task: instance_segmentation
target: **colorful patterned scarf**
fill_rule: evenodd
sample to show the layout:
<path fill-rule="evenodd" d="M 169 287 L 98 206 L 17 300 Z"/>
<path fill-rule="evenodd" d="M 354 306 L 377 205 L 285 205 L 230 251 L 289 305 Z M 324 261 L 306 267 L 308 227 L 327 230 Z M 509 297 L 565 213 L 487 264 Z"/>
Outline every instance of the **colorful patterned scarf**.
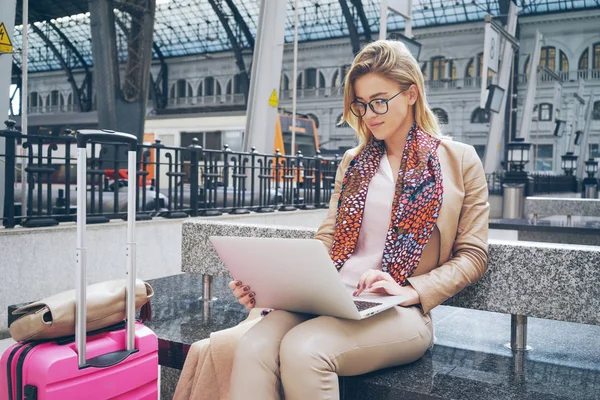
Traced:
<path fill-rule="evenodd" d="M 409 284 L 406 279 L 411 276 L 418 265 L 424 248 L 434 229 L 442 202 L 443 191 L 441 170 L 437 150 L 440 140 L 432 137 L 413 124 L 407 138 L 396 185 L 389 227 L 382 259 L 382 271 L 387 272 L 401 285 Z M 329 254 L 338 269 L 349 259 L 357 245 L 369 185 L 378 168 L 385 149 L 384 143 L 373 138 L 351 161 L 343 179 L 337 211 L 334 240 Z"/>

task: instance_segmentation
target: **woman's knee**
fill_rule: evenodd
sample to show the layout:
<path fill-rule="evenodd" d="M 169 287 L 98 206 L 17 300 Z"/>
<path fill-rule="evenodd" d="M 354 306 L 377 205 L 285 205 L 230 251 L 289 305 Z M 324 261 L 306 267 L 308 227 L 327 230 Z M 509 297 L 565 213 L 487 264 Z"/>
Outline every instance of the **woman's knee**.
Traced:
<path fill-rule="evenodd" d="M 271 370 L 275 371 L 279 363 L 279 354 L 280 344 L 285 334 L 296 325 L 302 321 L 302 318 L 290 313 L 283 311 L 274 311 L 254 326 L 239 340 L 235 355 L 236 362 L 243 361 L 247 364 L 258 363 L 268 366 Z"/>
<path fill-rule="evenodd" d="M 239 341 L 235 353 L 235 362 L 237 363 L 241 362 L 246 365 L 257 363 L 266 365 L 271 369 L 276 367 L 278 360 L 279 342 L 273 338 L 266 335 L 256 329 L 258 325 L 250 329 Z"/>
<path fill-rule="evenodd" d="M 312 368 L 333 370 L 334 367 L 329 359 L 329 352 L 335 341 L 341 339 L 324 327 L 330 323 L 335 323 L 335 318 L 322 316 L 314 320 L 308 321 L 294 328 L 284 336 L 279 350 L 280 358 L 280 362 L 282 366 L 299 366 L 303 368 Z"/>

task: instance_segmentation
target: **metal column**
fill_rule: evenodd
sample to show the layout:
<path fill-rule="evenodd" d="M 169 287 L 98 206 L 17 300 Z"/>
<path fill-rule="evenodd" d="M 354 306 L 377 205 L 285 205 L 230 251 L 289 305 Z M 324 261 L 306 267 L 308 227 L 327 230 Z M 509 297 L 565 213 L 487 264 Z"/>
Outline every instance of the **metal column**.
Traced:
<path fill-rule="evenodd" d="M 89 0 L 90 15 L 92 38 L 92 50 L 94 62 L 94 78 L 96 87 L 99 128 L 118 130 L 134 134 L 142 141 L 150 78 L 150 68 L 152 53 L 152 42 L 155 4 L 155 0 L 142 1 L 138 0 Z M 124 74 L 123 89 L 121 86 L 117 53 L 115 19 L 114 12 L 115 7 L 128 13 L 132 16 L 128 34 L 128 54 Z"/>
<path fill-rule="evenodd" d="M 585 116 L 584 115 L 585 120 L 582 141 L 580 149 L 580 153 L 578 159 L 576 172 L 576 176 L 578 180 L 582 180 L 584 177 L 585 171 L 585 164 L 584 164 L 587 159 L 589 141 L 589 137 L 591 133 L 591 124 L 593 113 L 593 107 L 595 95 L 595 91 L 596 90 L 592 89 L 588 100 L 588 104 L 586 105 Z"/>
<path fill-rule="evenodd" d="M 277 105 L 269 100 L 274 92 L 278 99 L 281 77 L 284 42 L 284 36 L 287 2 L 276 0 L 261 0 L 259 21 L 257 28 L 257 35 L 253 58 L 247 113 L 247 118 L 243 144 L 244 151 L 248 151 L 254 146 L 259 153 L 272 153 L 274 140 L 277 111 Z"/>
<path fill-rule="evenodd" d="M 526 96 L 523 111 L 523 117 L 521 123 L 521 128 L 517 137 L 523 138 L 527 142 L 529 139 L 529 133 L 531 124 L 535 98 L 537 87 L 537 71 L 540 60 L 540 56 L 543 37 L 539 31 L 536 31 L 536 40 L 529 66 L 528 82 Z"/>
<path fill-rule="evenodd" d="M 500 169 L 500 158 L 504 124 L 504 117 L 506 110 L 506 101 L 503 101 L 498 114 L 491 113 L 490 127 L 488 139 L 485 152 L 484 167 L 486 173 L 492 173 Z M 512 72 L 512 63 L 514 55 L 514 50 L 510 41 L 504 39 L 504 48 L 502 52 L 501 66 L 498 81 L 498 85 L 504 89 L 508 88 L 509 83 Z M 517 6 L 511 1 L 509 8 L 509 13 L 506 33 L 513 38 L 516 32 L 517 20 Z M 482 85 L 486 85 L 487 79 L 487 71 L 484 71 L 482 78 Z"/>
<path fill-rule="evenodd" d="M 0 111 L 5 118 L 8 114 L 10 100 L 9 96 L 12 74 L 12 54 L 0 54 Z M 2 13 L 0 20 L 3 23 L 13 42 L 13 51 L 15 46 L 13 33 L 14 28 L 16 5 L 16 0 L 0 0 L 0 9 Z M 0 216 L 4 216 L 5 177 L 5 164 L 0 162 Z M 5 142 L 5 138 L 0 138 L 0 154 L 6 154 Z M 2 120 L 0 122 L 3 126 Z"/>
<path fill-rule="evenodd" d="M 96 92 L 96 99 L 99 128 L 117 130 L 116 107 L 117 92 L 120 93 L 118 63 L 116 43 L 116 35 L 114 17 L 114 4 L 112 0 L 89 0 L 90 18 L 92 45 L 92 52 L 94 63 L 93 75 Z M 119 129 L 121 131 L 127 132 L 127 130 Z"/>

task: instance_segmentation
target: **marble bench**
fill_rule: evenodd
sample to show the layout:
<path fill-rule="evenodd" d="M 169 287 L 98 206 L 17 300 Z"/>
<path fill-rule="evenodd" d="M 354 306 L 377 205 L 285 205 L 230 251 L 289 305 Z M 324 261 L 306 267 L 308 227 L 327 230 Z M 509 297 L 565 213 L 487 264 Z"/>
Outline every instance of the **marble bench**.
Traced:
<path fill-rule="evenodd" d="M 490 240 L 488 270 L 481 280 L 447 301 L 446 305 L 508 314 L 596 325 L 600 324 L 600 247 L 548 243 Z M 212 277 L 218 276 L 231 277 L 208 240 L 209 236 L 241 236 L 295 238 L 312 238 L 315 233 L 314 229 L 242 224 L 218 221 L 193 220 L 182 223 L 182 271 L 204 275 L 205 290 L 209 290 Z"/>
<path fill-rule="evenodd" d="M 600 247 L 591 246 L 490 240 L 488 271 L 481 280 L 447 301 L 444 305 L 511 315 L 510 351 L 505 355 L 469 351 L 464 347 L 459 348 L 437 345 L 418 362 L 405 366 L 388 369 L 356 377 L 340 378 L 340 388 L 343 399 L 447 399 L 458 398 L 499 399 L 525 398 L 546 399 L 563 398 L 555 395 L 561 391 L 553 377 L 561 375 L 581 377 L 589 372 L 561 366 L 559 360 L 556 365 L 551 364 L 553 378 L 547 376 L 549 365 L 528 360 L 527 327 L 528 317 L 600 326 Z M 314 229 L 244 224 L 217 221 L 192 220 L 182 223 L 182 271 L 202 276 L 203 298 L 221 302 L 231 302 L 231 297 L 225 285 L 231 278 L 207 238 L 220 235 L 298 238 L 313 238 Z M 600 372 L 593 372 L 579 383 L 586 386 L 586 393 L 596 393 L 600 388 Z M 591 395 L 574 398 L 595 398 Z M 523 393 L 531 393 L 529 397 L 523 397 Z M 537 397 L 538 391 L 546 392 Z"/>
<path fill-rule="evenodd" d="M 525 215 L 533 214 L 534 223 L 537 223 L 538 217 L 544 215 L 567 215 L 567 225 L 571 225 L 571 216 L 594 217 L 600 217 L 600 200 L 596 199 L 561 198 L 539 197 L 526 197 L 525 202 Z"/>

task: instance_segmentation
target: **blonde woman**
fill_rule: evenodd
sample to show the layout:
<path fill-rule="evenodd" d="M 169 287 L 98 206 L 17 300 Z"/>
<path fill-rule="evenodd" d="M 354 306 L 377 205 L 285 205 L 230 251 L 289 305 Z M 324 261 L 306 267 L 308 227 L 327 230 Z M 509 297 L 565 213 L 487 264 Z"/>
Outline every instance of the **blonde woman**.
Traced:
<path fill-rule="evenodd" d="M 356 286 L 356 294 L 371 292 L 404 295 L 409 299 L 399 306 L 361 321 L 307 315 L 278 310 L 271 312 L 247 332 L 238 343 L 230 383 L 230 399 L 279 399 L 281 382 L 286 400 L 339 399 L 338 377 L 364 374 L 378 369 L 414 362 L 433 346 L 433 326 L 430 314 L 432 309 L 482 277 L 487 267 L 488 212 L 488 190 L 482 165 L 473 147 L 442 136 L 435 116 L 427 104 L 422 73 L 416 61 L 402 43 L 395 41 L 378 41 L 366 45 L 355 58 L 346 78 L 343 119 L 357 132 L 360 145 L 346 153 L 340 163 L 328 214 L 314 238 L 323 241 L 344 282 Z M 238 280 L 229 284 L 240 302 L 250 309 L 254 307 L 256 292 Z"/>

